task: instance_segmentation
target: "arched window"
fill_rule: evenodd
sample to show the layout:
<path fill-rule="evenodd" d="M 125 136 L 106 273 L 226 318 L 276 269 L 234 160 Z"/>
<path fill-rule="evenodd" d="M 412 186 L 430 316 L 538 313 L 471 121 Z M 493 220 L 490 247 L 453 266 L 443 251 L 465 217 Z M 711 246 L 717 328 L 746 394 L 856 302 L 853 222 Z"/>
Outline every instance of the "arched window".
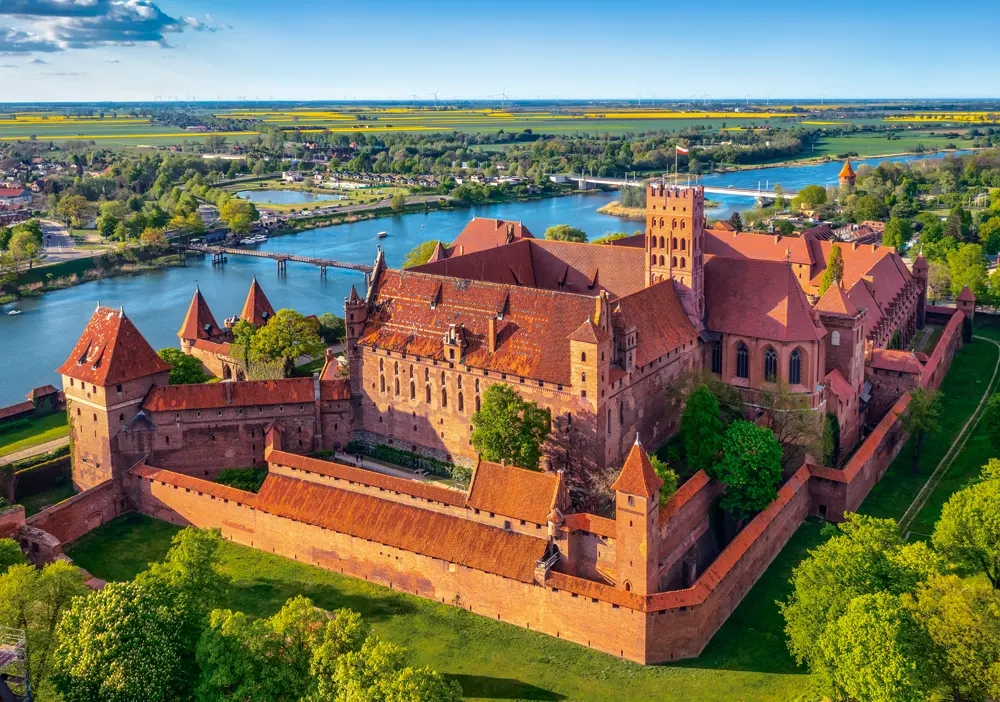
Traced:
<path fill-rule="evenodd" d="M 660 248 L 665 248 L 665 239 L 662 235 L 659 239 L 659 244 Z"/>
<path fill-rule="evenodd" d="M 428 404 L 432 403 L 431 402 L 431 388 L 429 384 L 425 387 L 425 402 Z"/>
<path fill-rule="evenodd" d="M 835 330 L 831 334 L 831 342 L 830 342 L 832 346 L 840 346 L 840 332 Z"/>
<path fill-rule="evenodd" d="M 409 378 L 412 379 L 413 379 L 414 375 L 413 374 L 413 366 L 414 365 L 410 364 L 409 369 Z"/>
<path fill-rule="evenodd" d="M 661 228 L 664 227 L 664 219 L 662 216 L 659 221 L 659 225 Z M 662 244 L 661 245 L 662 247 Z"/>
<path fill-rule="evenodd" d="M 475 383 L 475 389 L 476 393 L 480 393 L 480 382 L 478 378 L 476 378 Z"/>
<path fill-rule="evenodd" d="M 657 245 L 657 237 L 653 236 L 651 240 L 651 247 L 656 249 Z"/>
<path fill-rule="evenodd" d="M 686 260 L 683 256 L 680 260 L 680 267 L 682 268 L 686 267 Z"/>
<path fill-rule="evenodd" d="M 764 359 L 764 379 L 769 382 L 774 382 L 777 378 L 777 352 L 770 346 L 765 350 Z"/>
<path fill-rule="evenodd" d="M 672 229 L 676 229 L 677 227 L 677 221 L 675 217 L 672 222 Z"/>
<path fill-rule="evenodd" d="M 464 396 L 462 392 L 458 392 L 458 412 L 464 412 Z"/>
<path fill-rule="evenodd" d="M 685 221 L 683 220 L 681 220 L 680 225 L 680 229 L 683 230 L 685 229 Z"/>
<path fill-rule="evenodd" d="M 680 241 L 681 246 L 681 250 L 684 251 L 686 250 L 686 240 L 682 237 Z"/>
<path fill-rule="evenodd" d="M 736 352 L 736 377 L 747 379 L 749 375 L 749 352 L 745 343 L 739 342 Z"/>
<path fill-rule="evenodd" d="M 712 345 L 711 367 L 711 371 L 718 374 L 722 374 L 722 366 L 723 350 L 721 341 L 714 341 Z"/>
<path fill-rule="evenodd" d="M 581 362 L 586 362 L 586 352 L 581 352 Z"/>
<path fill-rule="evenodd" d="M 399 365 L 397 360 L 394 364 L 394 375 L 398 377 L 399 371 Z"/>
<path fill-rule="evenodd" d="M 678 245 L 678 241 L 676 237 L 672 237 L 672 249 L 676 249 Z"/>
<path fill-rule="evenodd" d="M 441 393 L 441 406 L 443 407 L 447 407 L 447 392 L 446 388 L 442 388 Z"/>
<path fill-rule="evenodd" d="M 656 265 L 657 261 L 657 257 L 654 253 L 652 256 L 651 254 L 651 265 Z"/>
<path fill-rule="evenodd" d="M 789 363 L 788 382 L 791 384 L 801 384 L 801 351 L 797 348 L 791 352 L 789 359 Z"/>
<path fill-rule="evenodd" d="M 425 382 L 429 382 L 429 369 L 427 368 L 425 368 Z"/>
<path fill-rule="evenodd" d="M 460 391 L 463 387 L 463 380 L 461 375 L 459 375 L 457 379 L 457 387 L 458 387 Z"/>
<path fill-rule="evenodd" d="M 443 370 L 441 373 L 441 382 L 442 386 L 444 386 L 446 382 L 446 378 L 445 373 Z"/>
<path fill-rule="evenodd" d="M 396 396 L 399 396 L 400 392 L 400 386 L 399 379 L 395 377 L 394 382 L 394 392 Z"/>
<path fill-rule="evenodd" d="M 677 257 L 675 256 L 671 258 L 671 265 L 674 267 L 678 266 L 677 265 Z"/>
<path fill-rule="evenodd" d="M 479 396 L 476 396 L 475 401 L 475 411 L 479 413 L 481 406 L 481 401 Z"/>
<path fill-rule="evenodd" d="M 665 265 L 665 258 L 664 256 L 660 256 L 659 259 L 659 265 L 661 266 Z"/>

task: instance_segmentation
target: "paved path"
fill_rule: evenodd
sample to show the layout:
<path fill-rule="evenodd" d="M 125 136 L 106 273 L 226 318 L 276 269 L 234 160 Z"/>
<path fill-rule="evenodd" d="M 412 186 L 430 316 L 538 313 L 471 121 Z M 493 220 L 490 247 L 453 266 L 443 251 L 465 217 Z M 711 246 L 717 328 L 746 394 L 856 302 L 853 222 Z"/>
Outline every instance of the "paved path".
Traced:
<path fill-rule="evenodd" d="M 899 521 L 900 531 L 908 538 L 910 534 L 909 529 L 915 518 L 927 503 L 931 495 L 956 458 L 962 451 L 977 425 L 987 401 L 992 393 L 997 376 L 1000 371 L 1000 354 L 998 357 L 991 379 L 976 409 L 963 426 L 946 453 Z M 975 339 L 991 343 L 1000 350 L 1000 343 L 991 339 L 975 335 Z"/>
<path fill-rule="evenodd" d="M 0 457 L 0 465 L 5 465 L 10 463 L 37 455 L 46 453 L 68 445 L 70 440 L 69 435 L 28 448 L 11 453 Z"/>
<path fill-rule="evenodd" d="M 102 253 L 106 250 L 91 248 L 77 248 L 71 235 L 64 225 L 57 221 L 43 218 L 40 222 L 43 231 L 45 260 L 37 266 L 54 264 L 76 259 L 91 257 Z"/>

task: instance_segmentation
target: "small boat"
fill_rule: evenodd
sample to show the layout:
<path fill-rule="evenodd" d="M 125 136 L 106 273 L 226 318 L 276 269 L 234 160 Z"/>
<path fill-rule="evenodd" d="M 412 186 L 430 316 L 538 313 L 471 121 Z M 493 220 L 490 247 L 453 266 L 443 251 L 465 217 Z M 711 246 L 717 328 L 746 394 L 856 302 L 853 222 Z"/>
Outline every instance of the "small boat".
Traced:
<path fill-rule="evenodd" d="M 7 315 L 10 316 L 20 315 L 22 313 L 21 310 L 15 309 L 14 309 L 7 312 Z"/>
<path fill-rule="evenodd" d="M 388 236 L 388 232 L 386 231 L 381 231 L 377 233 L 377 238 L 382 239 L 382 238 L 386 238 Z"/>

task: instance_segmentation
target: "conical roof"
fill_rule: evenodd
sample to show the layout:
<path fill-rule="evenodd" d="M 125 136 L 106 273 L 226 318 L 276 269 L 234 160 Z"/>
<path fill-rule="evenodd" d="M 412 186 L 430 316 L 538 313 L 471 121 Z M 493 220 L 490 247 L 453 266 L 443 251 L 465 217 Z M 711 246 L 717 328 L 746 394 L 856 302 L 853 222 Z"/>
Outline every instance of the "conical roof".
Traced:
<path fill-rule="evenodd" d="M 656 474 L 647 454 L 640 444 L 637 436 L 636 441 L 627 457 L 619 476 L 612 486 L 612 490 L 622 493 L 650 498 L 657 495 L 664 482 Z"/>
<path fill-rule="evenodd" d="M 254 276 L 247 298 L 240 316 L 241 319 L 247 321 L 256 326 L 263 326 L 275 314 L 274 310 L 256 279 L 256 276 Z"/>
<path fill-rule="evenodd" d="M 160 358 L 138 330 L 121 309 L 98 307 L 70 355 L 57 372 L 80 381 L 106 387 L 170 370 L 170 366 Z"/>
<path fill-rule="evenodd" d="M 219 328 L 213 315 L 199 288 L 197 286 L 182 325 L 177 335 L 182 339 L 207 339 L 218 332 Z"/>
<path fill-rule="evenodd" d="M 568 338 L 569 340 L 587 343 L 596 344 L 609 340 L 609 335 L 588 317 Z"/>
<path fill-rule="evenodd" d="M 970 289 L 968 285 L 965 285 L 958 297 L 957 300 L 965 302 L 974 302 L 976 299 L 974 295 Z"/>
<path fill-rule="evenodd" d="M 850 317 L 854 317 L 858 314 L 859 310 L 849 298 L 840 285 L 835 283 L 831 285 L 815 306 L 816 310 L 823 313 Z"/>
<path fill-rule="evenodd" d="M 843 166 L 839 174 L 839 178 L 851 178 L 856 176 L 855 172 L 852 167 L 851 162 L 849 156 Z"/>

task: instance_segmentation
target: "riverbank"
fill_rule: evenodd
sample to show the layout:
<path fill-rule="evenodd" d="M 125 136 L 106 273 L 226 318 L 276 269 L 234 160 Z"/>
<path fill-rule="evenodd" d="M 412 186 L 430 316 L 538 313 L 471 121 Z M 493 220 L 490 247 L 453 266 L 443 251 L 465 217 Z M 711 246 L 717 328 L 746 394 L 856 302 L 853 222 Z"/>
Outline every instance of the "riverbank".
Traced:
<path fill-rule="evenodd" d="M 827 155 L 799 159 L 793 159 L 770 163 L 761 164 L 735 165 L 712 169 L 711 174 L 722 174 L 746 171 L 789 167 L 810 166 L 816 166 L 843 160 Z M 850 156 L 856 162 L 876 159 L 897 158 L 912 156 L 918 156 L 933 157 L 938 155 L 942 157 L 950 154 L 983 151 L 986 147 L 969 147 L 919 151 L 906 151 L 874 155 Z"/>

